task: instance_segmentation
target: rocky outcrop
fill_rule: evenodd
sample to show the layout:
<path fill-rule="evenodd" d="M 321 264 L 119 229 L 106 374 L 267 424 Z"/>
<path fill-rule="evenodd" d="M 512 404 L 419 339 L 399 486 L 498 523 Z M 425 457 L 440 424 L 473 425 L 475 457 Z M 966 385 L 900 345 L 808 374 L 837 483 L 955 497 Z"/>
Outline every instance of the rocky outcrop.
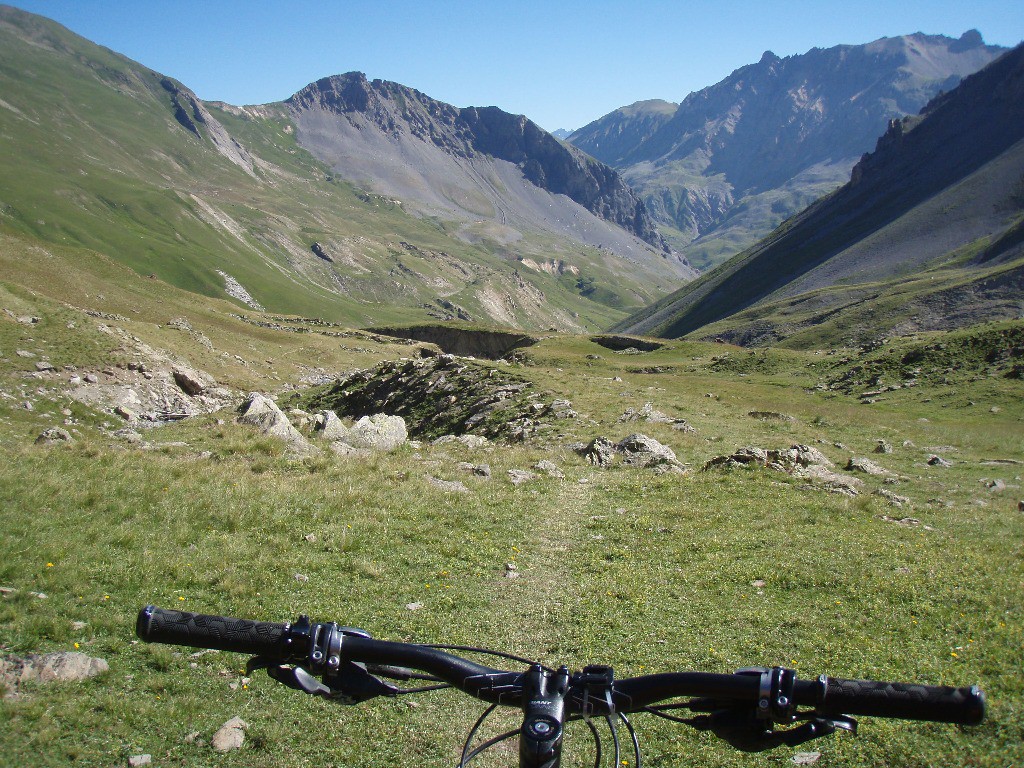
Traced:
<path fill-rule="evenodd" d="M 438 324 L 401 327 L 376 327 L 372 329 L 374 333 L 433 344 L 437 345 L 443 352 L 454 355 L 478 357 L 488 359 L 501 359 L 514 350 L 534 345 L 541 341 L 539 337 L 517 332 L 466 328 L 453 325 L 442 325 Z"/>
<path fill-rule="evenodd" d="M 454 435 L 470 435 L 513 441 L 522 441 L 548 428 L 554 421 L 576 417 L 567 401 L 555 399 L 547 403 L 533 388 L 532 383 L 508 371 L 448 355 L 433 358 L 382 363 L 376 367 L 353 374 L 327 390 L 305 397 L 304 404 L 316 412 L 328 410 L 343 416 L 359 418 L 386 410 L 391 415 L 403 417 L 411 436 L 432 439 Z"/>
<path fill-rule="evenodd" d="M 251 154 L 231 136 L 221 123 L 211 114 L 201 100 L 191 91 L 175 81 L 167 77 L 160 79 L 160 86 L 170 95 L 170 104 L 175 120 L 198 139 L 202 141 L 209 141 L 218 152 L 248 174 L 254 176 L 254 160 Z"/>
<path fill-rule="evenodd" d="M 742 447 L 732 454 L 714 457 L 703 466 L 704 471 L 718 468 L 731 469 L 743 467 L 762 467 L 787 474 L 808 482 L 806 487 L 825 490 L 842 495 L 857 496 L 863 483 L 860 479 L 834 471 L 834 463 L 820 451 L 812 446 L 797 444 L 787 449 L 766 449 L 749 446 Z"/>

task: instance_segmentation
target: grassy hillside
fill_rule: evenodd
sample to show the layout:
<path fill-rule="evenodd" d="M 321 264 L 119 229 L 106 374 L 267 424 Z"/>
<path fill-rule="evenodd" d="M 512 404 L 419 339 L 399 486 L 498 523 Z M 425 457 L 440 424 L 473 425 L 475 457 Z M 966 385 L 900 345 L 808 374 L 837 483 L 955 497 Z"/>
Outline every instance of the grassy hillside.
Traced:
<path fill-rule="evenodd" d="M 598 250 L 539 235 L 503 246 L 484 239 L 473 245 L 459 238 L 457 225 L 411 216 L 398 204 L 341 182 L 295 142 L 295 130 L 282 105 L 242 109 L 199 102 L 185 87 L 36 16 L 5 8 L 0 15 L 0 140 L 0 231 L 37 238 L 50 244 L 76 246 L 107 255 L 143 274 L 206 296 L 233 300 L 226 287 L 230 275 L 262 308 L 359 325 L 454 316 L 461 310 L 473 319 L 536 328 L 599 329 L 674 287 L 670 274 L 650 274 L 637 265 Z M 535 263 L 555 256 L 579 271 L 572 281 L 523 263 L 525 256 Z"/>
<path fill-rule="evenodd" d="M 10 764 L 99 766 L 150 753 L 156 765 L 433 765 L 449 765 L 480 708 L 450 692 L 341 709 L 258 678 L 242 681 L 243 657 L 139 644 L 133 634 L 135 613 L 146 603 L 285 622 L 301 613 L 363 627 L 379 638 L 479 644 L 558 664 L 611 663 L 620 677 L 676 668 L 728 671 L 751 664 L 789 664 L 801 673 L 984 686 L 991 704 L 988 722 L 974 729 L 862 719 L 861 733 L 745 756 L 707 735 L 636 716 L 648 765 L 775 766 L 799 751 L 821 751 L 821 763 L 851 766 L 1008 765 L 1022 761 L 1024 688 L 1015 672 L 1021 665 L 1019 474 L 1024 463 L 1024 391 L 1019 374 L 1021 323 L 832 354 L 675 342 L 647 354 L 617 354 L 581 336 L 553 335 L 522 351 L 510 369 L 548 397 L 568 397 L 580 414 L 529 443 L 477 450 L 428 444 L 370 458 L 287 459 L 282 445 L 237 424 L 229 410 L 142 432 L 141 444 L 113 435 L 120 418 L 69 399 L 69 377 L 138 361 L 138 349 L 103 325 L 203 366 L 231 388 L 288 391 L 307 373 L 303 364 L 340 372 L 410 355 L 411 347 L 372 338 L 258 328 L 237 318 L 234 305 L 154 283 L 105 258 L 90 260 L 87 272 L 68 271 L 80 250 L 34 246 L 31 268 L 15 282 L 8 267 L 26 245 L 8 238 L 0 242 L 5 279 L 0 289 L 0 522 L 6 554 L 0 563 L 0 648 L 4 656 L 74 649 L 108 660 L 110 672 L 86 682 L 27 686 L 0 702 L 4 725 L 0 746 Z M 698 471 L 707 460 L 746 445 L 783 449 L 794 443 L 813 444 L 841 466 L 851 456 L 869 456 L 898 478 L 867 477 L 854 498 L 807 488 L 806 481 L 767 469 Z M 668 445 L 694 470 L 685 476 L 587 464 L 566 445 L 604 435 L 616 440 L 638 430 Z M 236 714 L 250 723 L 242 750 L 218 756 L 208 745 L 214 730 Z M 646 402 L 691 424 L 695 432 L 618 419 Z M 505 471 L 531 468 L 540 458 L 555 461 L 565 475 L 512 485 Z M 571 728 L 566 765 L 593 764 L 586 729 Z M 49 448 L 32 444 L 42 429 L 64 424 L 76 442 Z M 466 493 L 440 491 L 427 476 L 465 482 Z M 489 464 L 491 479 L 466 474 L 459 461 Z M 861 402 L 864 391 L 907 381 L 916 381 Z M 897 509 L 875 491 L 890 490 L 908 499 Z M 195 334 L 167 323 L 185 315 Z M 889 455 L 871 453 L 880 439 L 894 447 Z M 950 462 L 948 468 L 925 463 L 935 453 Z M 481 765 L 507 765 L 510 752 Z M 58 372 L 36 372 L 43 358 Z M 504 577 L 510 561 L 521 577 Z"/>

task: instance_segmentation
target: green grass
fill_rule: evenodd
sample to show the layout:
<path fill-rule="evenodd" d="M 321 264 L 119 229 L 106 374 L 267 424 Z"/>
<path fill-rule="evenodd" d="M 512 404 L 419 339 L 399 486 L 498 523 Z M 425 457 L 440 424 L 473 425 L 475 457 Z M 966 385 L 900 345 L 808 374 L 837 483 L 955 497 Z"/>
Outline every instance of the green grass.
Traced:
<path fill-rule="evenodd" d="M 80 248 L 83 260 L 98 253 L 176 287 L 228 301 L 221 272 L 233 276 L 270 312 L 325 318 L 353 326 L 424 321 L 438 294 L 467 309 L 478 323 L 497 317 L 485 293 L 513 298 L 502 321 L 528 328 L 603 328 L 679 285 L 669 270 L 641 265 L 531 231 L 514 245 L 465 243 L 453 225 L 411 215 L 400 207 L 337 180 L 327 168 L 299 146 L 286 108 L 280 104 L 246 110 L 210 104 L 207 109 L 254 160 L 249 174 L 217 150 L 206 125 L 197 136 L 176 122 L 170 93 L 160 84 L 163 76 L 75 36 L 51 22 L 13 10 L 3 16 L 0 71 L 5 107 L 0 108 L 0 233 L 55 247 Z M 573 283 L 521 267 L 518 256 L 544 260 L 555 255 L 578 268 L 601 289 L 582 295 Z M 312 243 L 320 241 L 335 258 L 331 265 L 312 254 Z M 407 252 L 401 243 L 413 244 L 419 251 Z M 529 287 L 520 289 L 515 270 Z"/>
<path fill-rule="evenodd" d="M 984 463 L 997 459 L 1023 461 L 1021 381 L 980 375 L 971 360 L 984 360 L 993 342 L 982 331 L 945 340 L 839 357 L 784 350 L 751 353 L 727 346 L 676 342 L 646 355 L 618 355 L 582 337 L 553 336 L 526 350 L 514 372 L 569 399 L 584 418 L 560 423 L 545 443 L 471 452 L 458 446 L 409 448 L 366 460 L 327 457 L 289 462 L 279 444 L 210 415 L 146 434 L 156 449 L 127 448 L 105 437 L 84 414 L 75 445 L 46 449 L 29 443 L 57 412 L 59 395 L 30 413 L 0 399 L 0 525 L 4 538 L 0 585 L 19 590 L 0 601 L 0 646 L 5 654 L 79 649 L 108 660 L 112 671 L 86 683 L 39 686 L 1 704 L 6 725 L 0 744 L 10 764 L 106 766 L 145 752 L 161 765 L 449 765 L 480 707 L 452 691 L 424 695 L 418 708 L 383 699 L 345 710 L 285 689 L 262 677 L 232 691 L 245 658 L 140 644 L 133 638 L 134 615 L 145 603 L 278 621 L 302 614 L 364 627 L 384 639 L 480 644 L 558 664 L 611 663 L 620 677 L 674 669 L 728 671 L 750 664 L 786 664 L 805 674 L 984 686 L 991 705 L 988 722 L 975 729 L 863 719 L 860 734 L 812 742 L 825 763 L 854 766 L 1009 765 L 1022 761 L 1024 687 L 1015 673 L 1022 663 L 1019 465 Z M 616 440 L 635 430 L 655 436 L 693 466 L 747 444 L 774 448 L 813 443 L 838 463 L 870 452 L 879 438 L 894 444 L 894 454 L 871 457 L 905 479 L 892 489 L 913 499 L 911 509 L 896 510 L 868 492 L 883 483 L 867 477 L 865 494 L 854 499 L 806 490 L 786 475 L 767 471 L 696 472 L 681 478 L 622 468 L 595 469 L 560 445 L 604 434 Z M 710 736 L 637 716 L 647 765 L 769 766 L 789 761 L 793 749 L 743 756 Z M 902 358 L 918 348 L 952 356 L 963 372 L 931 378 L 869 406 L 843 391 L 815 391 L 816 384 L 857 368 L 898 372 Z M 251 723 L 245 748 L 221 757 L 185 736 L 198 731 L 203 741 L 235 714 Z M 681 434 L 663 425 L 618 423 L 619 414 L 646 401 L 695 425 L 697 434 Z M 10 293 L 43 317 L 32 338 L 60 347 L 62 311 L 11 289 Z M 316 335 L 266 331 L 264 348 L 283 376 L 295 345 L 318 343 Z M 541 458 L 554 459 L 567 475 L 513 487 L 504 475 L 509 468 L 528 468 Z M 210 322 L 220 316 L 207 307 L 206 331 L 218 348 L 261 328 Z M 567 765 L 593 764 L 586 729 L 572 728 Z M 427 475 L 466 482 L 468 494 L 446 494 L 427 483 Z M 489 462 L 493 479 L 472 478 L 457 468 L 457 461 Z M 794 420 L 764 423 L 747 415 L 754 410 L 778 410 Z M 18 387 L 24 373 L 12 366 L 3 371 L 4 389 Z M 362 354 L 324 346 L 335 366 Z M 880 516 L 917 517 L 923 525 L 903 528 Z M 954 461 L 948 469 L 924 464 L 931 451 Z M 134 327 L 154 339 L 161 331 L 138 320 Z M 517 562 L 520 579 L 503 578 L 508 561 Z M 375 354 L 400 356 L 406 348 L 383 345 Z M 995 492 L 982 482 L 995 477 L 1011 486 Z M 508 765 L 509 753 L 481 765 Z M 915 365 L 948 367 L 944 357 Z M 29 327 L 0 324 L 7 334 Z M 81 353 L 107 355 L 101 345 Z"/>

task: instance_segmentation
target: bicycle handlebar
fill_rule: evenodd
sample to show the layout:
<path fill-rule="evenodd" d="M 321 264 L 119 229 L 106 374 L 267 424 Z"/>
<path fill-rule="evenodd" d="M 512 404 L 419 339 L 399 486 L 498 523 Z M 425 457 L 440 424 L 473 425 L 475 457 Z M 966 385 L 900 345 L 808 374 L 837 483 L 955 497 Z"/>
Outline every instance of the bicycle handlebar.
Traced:
<path fill-rule="evenodd" d="M 833 678 L 823 675 L 813 680 L 791 680 L 791 701 L 781 705 L 812 707 L 816 713 L 826 715 L 858 715 L 976 725 L 984 719 L 986 697 L 978 687 L 954 687 Z M 317 638 L 297 625 L 261 622 L 147 607 L 139 613 L 135 632 L 145 641 L 216 649 L 253 655 L 287 664 L 302 664 L 315 657 Z M 520 684 L 524 673 L 496 669 L 426 646 L 377 640 L 362 636 L 339 633 L 338 647 L 325 652 L 333 655 L 320 659 L 320 666 L 336 670 L 341 662 L 403 666 L 430 673 L 478 699 L 521 708 L 527 695 Z M 780 703 L 770 700 L 764 673 L 743 670 L 730 674 L 692 672 L 655 674 L 615 680 L 608 701 L 582 694 L 582 687 L 571 688 L 565 702 L 567 714 L 603 714 L 640 711 L 657 702 L 682 697 L 702 697 L 721 703 L 767 707 Z"/>

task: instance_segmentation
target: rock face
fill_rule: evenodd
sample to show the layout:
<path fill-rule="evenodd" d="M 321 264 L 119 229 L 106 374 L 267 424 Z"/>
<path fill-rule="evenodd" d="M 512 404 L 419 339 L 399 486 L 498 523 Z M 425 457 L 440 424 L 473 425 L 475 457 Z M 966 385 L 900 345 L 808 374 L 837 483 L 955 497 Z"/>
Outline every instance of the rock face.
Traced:
<path fill-rule="evenodd" d="M 1021 210 L 1016 186 L 1024 170 L 1024 46 L 1016 47 L 950 91 L 934 98 L 918 116 L 893 121 L 873 152 L 859 159 L 848 184 L 807 208 L 734 261 L 619 325 L 623 331 L 677 337 L 745 310 L 743 323 L 722 338 L 742 344 L 771 343 L 808 325 L 819 324 L 832 307 L 816 304 L 812 317 L 780 328 L 756 311 L 761 302 L 791 300 L 822 289 L 871 283 L 874 296 L 880 291 L 875 282 L 901 287 L 907 274 L 948 263 L 957 273 L 901 300 L 896 311 L 890 311 L 869 330 L 872 339 L 891 333 L 949 329 L 996 319 L 1016 319 L 1024 277 L 1014 262 L 1022 253 L 1022 226 L 999 211 Z M 986 238 L 990 244 L 984 253 L 960 265 L 957 249 Z M 852 294 L 839 294 L 834 301 L 847 302 Z"/>
<path fill-rule="evenodd" d="M 626 106 L 576 131 L 568 141 L 619 170 L 641 195 L 655 220 L 681 233 L 672 243 L 701 268 L 713 264 L 732 236 L 731 254 L 757 240 L 813 200 L 844 183 L 857 159 L 871 148 L 889 120 L 917 113 L 936 93 L 954 88 L 960 79 L 984 67 L 1007 49 L 985 45 L 975 30 L 958 39 L 919 34 L 883 39 L 864 45 L 843 45 L 783 58 L 766 51 L 759 62 L 742 67 L 717 84 L 689 95 L 678 105 L 656 101 Z"/>
<path fill-rule="evenodd" d="M 570 198 L 595 216 L 619 226 L 661 251 L 668 250 L 642 203 L 612 168 L 561 142 L 523 116 L 506 113 L 495 107 L 458 109 L 394 82 L 370 81 L 361 73 L 354 72 L 318 80 L 292 96 L 287 103 L 299 128 L 298 142 L 341 173 L 351 172 L 351 163 L 338 163 L 342 154 L 354 151 L 354 144 L 376 141 L 378 159 L 383 158 L 380 148 L 386 141 L 395 147 L 391 168 L 379 167 L 373 178 L 387 186 L 386 178 L 396 179 L 391 188 L 402 186 L 396 175 L 406 174 L 411 163 L 433 163 L 435 176 L 441 164 L 458 185 L 465 182 L 461 165 L 485 157 L 512 163 L 526 181 L 550 193 Z M 358 136 L 358 131 L 379 131 L 380 137 Z M 414 196 L 411 188 L 404 189 L 403 201 Z M 470 185 L 479 195 L 477 182 Z"/>

